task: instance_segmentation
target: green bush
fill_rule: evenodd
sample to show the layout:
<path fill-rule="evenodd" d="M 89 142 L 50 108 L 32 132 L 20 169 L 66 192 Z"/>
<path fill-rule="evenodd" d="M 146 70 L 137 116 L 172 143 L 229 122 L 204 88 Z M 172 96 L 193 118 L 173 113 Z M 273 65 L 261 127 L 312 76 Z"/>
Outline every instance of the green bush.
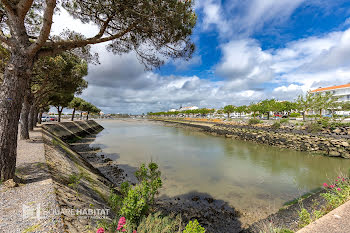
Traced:
<path fill-rule="evenodd" d="M 322 125 L 316 122 L 315 122 L 308 124 L 307 127 L 306 126 L 308 132 L 312 133 L 316 133 L 322 131 L 323 127 L 322 129 Z"/>
<path fill-rule="evenodd" d="M 272 130 L 273 129 L 279 129 L 281 126 L 280 122 L 276 121 L 276 123 L 275 121 L 273 125 L 271 125 Z"/>
<path fill-rule="evenodd" d="M 304 227 L 308 225 L 312 222 L 310 213 L 304 208 L 303 208 L 298 212 L 299 218 L 299 223 L 298 223 L 300 228 Z"/>
<path fill-rule="evenodd" d="M 194 221 L 190 221 L 186 226 L 183 232 L 184 233 L 205 233 L 205 228 L 204 228 L 200 225 L 196 219 Z"/>
<path fill-rule="evenodd" d="M 322 118 L 318 120 L 317 123 L 321 125 L 321 126 L 325 128 L 330 126 L 330 119 L 328 118 Z"/>
<path fill-rule="evenodd" d="M 349 178 L 338 177 L 334 184 L 330 185 L 329 185 L 325 183 L 324 186 L 325 186 L 327 190 L 328 191 L 322 194 L 321 195 L 326 199 L 327 203 L 326 210 L 330 211 L 338 207 L 349 200 L 350 200 L 350 183 Z"/>
<path fill-rule="evenodd" d="M 285 124 L 289 122 L 289 119 L 285 118 L 281 119 L 280 122 L 281 124 Z"/>
<path fill-rule="evenodd" d="M 261 123 L 262 122 L 258 119 L 251 118 L 253 119 L 249 119 L 248 123 L 249 125 L 253 125 Z"/>
<path fill-rule="evenodd" d="M 142 183 L 135 186 L 129 190 L 127 196 L 123 199 L 122 206 L 120 210 L 120 215 L 123 216 L 129 221 L 133 224 L 137 224 L 141 218 L 147 214 L 149 209 L 150 201 L 150 189 L 149 185 L 145 182 Z"/>
<path fill-rule="evenodd" d="M 295 118 L 293 117 L 297 118 L 295 117 L 299 117 L 302 115 L 299 113 L 297 113 L 293 112 L 295 113 L 290 113 L 290 115 L 288 116 Z"/>
<path fill-rule="evenodd" d="M 159 212 L 157 213 L 148 215 L 147 217 L 142 219 L 140 223 L 137 227 L 137 233 L 181 233 L 182 231 L 182 221 L 180 216 L 179 215 L 174 218 L 171 216 L 162 216 Z M 130 225 L 127 225 L 127 232 L 133 232 L 134 228 Z"/>
<path fill-rule="evenodd" d="M 162 186 L 162 182 L 160 177 L 161 173 L 158 169 L 158 165 L 155 163 L 150 163 L 147 168 L 143 163 L 135 174 L 139 181 L 139 184 L 132 186 L 127 182 L 122 183 L 120 189 L 120 195 L 112 191 L 112 193 L 109 198 L 109 203 L 112 209 L 116 212 L 121 216 L 125 217 L 131 224 L 138 224 L 141 219 L 148 214 L 150 206 L 154 204 L 155 195 L 158 194 L 158 189 Z"/>

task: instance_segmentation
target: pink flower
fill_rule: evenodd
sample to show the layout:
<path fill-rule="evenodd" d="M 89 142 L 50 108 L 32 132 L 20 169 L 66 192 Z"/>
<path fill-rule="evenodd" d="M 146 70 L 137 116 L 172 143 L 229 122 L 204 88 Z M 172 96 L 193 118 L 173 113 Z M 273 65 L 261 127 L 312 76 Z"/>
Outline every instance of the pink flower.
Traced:
<path fill-rule="evenodd" d="M 333 188 L 335 187 L 335 185 L 331 185 L 328 187 Z"/>
<path fill-rule="evenodd" d="M 335 181 L 338 182 L 338 180 Z"/>
<path fill-rule="evenodd" d="M 120 231 L 124 232 L 127 230 L 123 229 L 123 228 L 126 223 L 126 221 L 125 217 L 121 217 L 118 222 L 118 226 L 117 229 L 118 231 L 122 230 Z"/>
<path fill-rule="evenodd" d="M 342 190 L 340 189 L 342 188 L 337 188 L 338 191 Z"/>
<path fill-rule="evenodd" d="M 337 178 L 339 179 L 342 178 L 338 176 Z"/>
<path fill-rule="evenodd" d="M 328 187 L 328 184 L 326 183 L 323 184 L 324 187 Z"/>
<path fill-rule="evenodd" d="M 134 229 L 133 233 L 137 233 L 136 229 L 135 231 Z"/>
<path fill-rule="evenodd" d="M 104 233 L 104 231 L 105 233 L 104 228 L 103 229 L 102 227 L 98 229 L 96 233 Z"/>

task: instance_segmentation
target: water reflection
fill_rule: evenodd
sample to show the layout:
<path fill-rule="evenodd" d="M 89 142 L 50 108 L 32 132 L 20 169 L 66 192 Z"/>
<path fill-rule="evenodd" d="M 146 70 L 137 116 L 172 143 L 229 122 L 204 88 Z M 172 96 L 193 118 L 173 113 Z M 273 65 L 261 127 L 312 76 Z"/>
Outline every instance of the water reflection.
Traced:
<path fill-rule="evenodd" d="M 130 122 L 126 121 L 102 121 L 101 124 L 108 130 L 97 137 L 95 143 L 107 146 L 103 149 L 103 153 L 117 153 L 120 157 L 116 160 L 121 164 L 125 164 L 136 167 L 143 162 L 153 160 L 159 164 L 165 181 L 162 193 L 168 196 L 174 196 L 196 191 L 210 194 L 214 197 L 226 201 L 238 209 L 254 215 L 254 212 L 270 212 L 280 208 L 283 203 L 317 187 L 330 178 L 337 176 L 339 171 L 346 171 L 350 166 L 349 160 L 315 156 L 306 153 L 280 149 L 268 146 L 253 143 L 213 136 L 192 130 L 172 127 L 166 127 L 158 123 L 143 121 Z"/>

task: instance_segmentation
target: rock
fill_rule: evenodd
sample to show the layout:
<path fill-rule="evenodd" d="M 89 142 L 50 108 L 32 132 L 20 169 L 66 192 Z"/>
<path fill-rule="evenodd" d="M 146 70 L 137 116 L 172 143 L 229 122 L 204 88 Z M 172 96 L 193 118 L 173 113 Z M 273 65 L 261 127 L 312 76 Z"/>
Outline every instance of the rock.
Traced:
<path fill-rule="evenodd" d="M 109 163 L 107 162 L 113 161 L 113 160 L 109 158 L 105 158 L 103 161 L 105 163 Z"/>
<path fill-rule="evenodd" d="M 214 199 L 209 197 L 204 199 L 210 204 L 214 202 Z"/>
<path fill-rule="evenodd" d="M 332 131 L 337 134 L 338 134 L 342 132 L 341 129 L 337 128 L 336 129 Z"/>
<path fill-rule="evenodd" d="M 337 151 L 330 151 L 329 156 L 334 156 L 335 157 L 340 156 L 340 153 Z"/>
<path fill-rule="evenodd" d="M 198 196 L 194 196 L 193 198 L 192 196 L 192 201 L 197 201 L 201 198 Z"/>
<path fill-rule="evenodd" d="M 228 138 L 232 138 L 234 136 L 232 135 L 226 134 L 225 137 Z"/>
<path fill-rule="evenodd" d="M 6 181 L 2 184 L 6 187 L 9 188 L 19 187 L 18 186 L 18 184 L 16 182 L 15 183 L 13 179 L 10 179 Z"/>
<path fill-rule="evenodd" d="M 342 144 L 341 142 L 342 146 L 347 147 L 349 146 L 349 143 L 347 142 L 342 142 Z"/>

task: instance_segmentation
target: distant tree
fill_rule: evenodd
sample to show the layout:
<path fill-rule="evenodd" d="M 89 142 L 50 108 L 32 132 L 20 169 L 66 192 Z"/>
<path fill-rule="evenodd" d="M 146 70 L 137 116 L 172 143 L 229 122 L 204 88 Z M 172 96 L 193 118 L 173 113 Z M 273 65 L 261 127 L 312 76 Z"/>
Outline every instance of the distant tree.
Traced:
<path fill-rule="evenodd" d="M 248 108 L 250 112 L 254 113 L 253 114 L 253 118 L 255 119 L 256 117 L 256 113 L 260 111 L 261 110 L 261 106 L 260 108 L 259 104 L 251 103 L 253 104 L 250 104 Z"/>
<path fill-rule="evenodd" d="M 314 106 L 314 96 L 309 91 L 305 96 L 305 98 L 303 95 L 299 95 L 297 100 L 296 103 L 296 108 L 300 111 L 302 112 L 303 116 L 303 121 L 305 121 L 305 116 L 306 112 L 312 110 Z"/>
<path fill-rule="evenodd" d="M 69 108 L 73 109 L 71 120 L 72 121 L 74 121 L 75 112 L 76 110 L 80 110 L 81 106 L 81 105 L 84 101 L 84 100 L 78 97 L 74 97 L 70 103 L 68 105 Z"/>
<path fill-rule="evenodd" d="M 92 104 L 88 102 L 84 101 L 81 105 L 80 110 L 86 112 L 87 114 L 86 120 L 90 119 L 89 118 L 89 114 L 92 113 L 99 113 L 101 110 Z M 166 115 L 164 114 L 167 114 L 163 112 L 162 114 Z"/>
<path fill-rule="evenodd" d="M 267 118 L 269 121 L 270 117 L 270 113 L 271 111 L 275 111 L 278 107 L 276 108 L 278 105 L 275 99 L 267 99 L 262 101 L 258 104 L 259 106 L 259 112 L 262 114 L 267 114 Z"/>
<path fill-rule="evenodd" d="M 231 105 L 228 105 L 223 108 L 224 113 L 226 113 L 228 118 L 230 118 L 230 114 L 236 111 L 234 110 L 236 109 L 235 106 Z"/>
<path fill-rule="evenodd" d="M 336 102 L 338 99 L 337 97 L 333 96 L 334 95 L 330 93 L 326 93 L 324 94 L 320 93 L 313 96 L 313 104 L 312 108 L 317 112 L 319 112 L 320 118 L 322 118 L 322 112 L 323 110 L 334 109 L 338 107 L 337 105 L 336 107 Z"/>
<path fill-rule="evenodd" d="M 241 117 L 243 112 L 244 114 L 247 110 L 247 106 L 245 105 L 240 106 L 236 107 L 235 111 L 239 113 L 240 115 L 240 119 Z"/>
<path fill-rule="evenodd" d="M 58 122 L 61 122 L 61 117 L 63 109 L 69 106 L 69 104 L 74 97 L 74 93 L 68 92 L 57 92 L 49 97 L 49 104 L 53 106 L 57 109 L 58 115 Z"/>
<path fill-rule="evenodd" d="M 218 111 L 217 109 L 217 114 L 224 114 L 224 110 L 223 109 L 219 109 Z"/>
<path fill-rule="evenodd" d="M 346 101 L 348 102 L 342 102 L 340 105 L 341 109 L 344 111 L 350 111 L 350 101 Z"/>

